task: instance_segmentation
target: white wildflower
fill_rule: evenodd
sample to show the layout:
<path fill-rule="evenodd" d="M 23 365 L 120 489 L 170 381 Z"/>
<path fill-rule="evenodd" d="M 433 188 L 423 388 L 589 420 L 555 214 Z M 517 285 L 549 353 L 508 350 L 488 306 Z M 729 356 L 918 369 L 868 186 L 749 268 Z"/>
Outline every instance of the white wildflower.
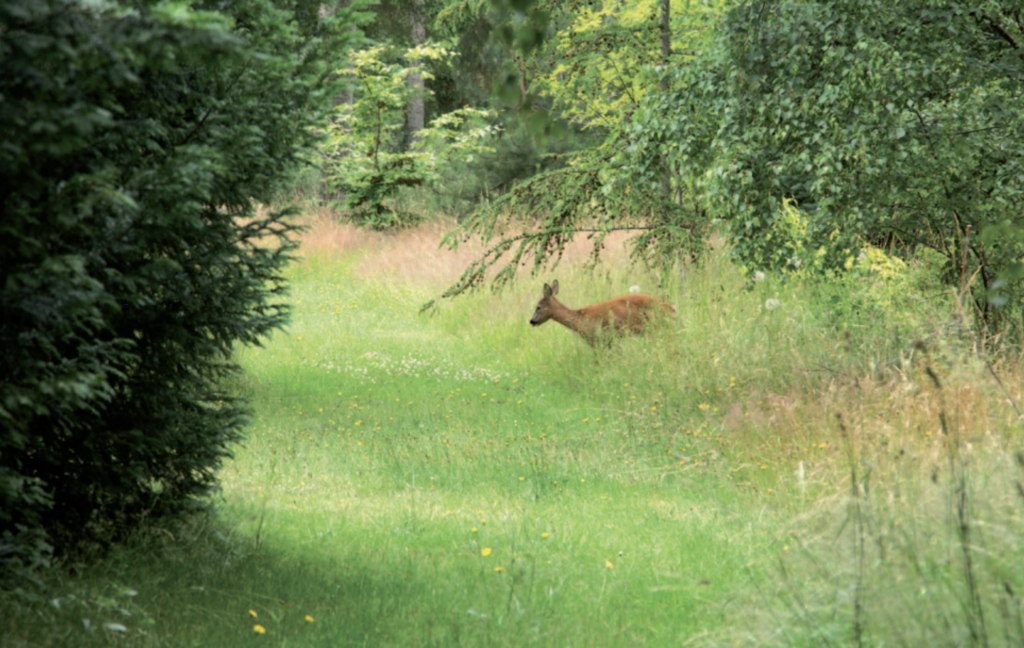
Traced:
<path fill-rule="evenodd" d="M 778 308 L 781 304 L 778 299 L 771 298 L 766 301 L 764 306 L 766 310 L 774 310 Z"/>
<path fill-rule="evenodd" d="M 764 272 L 760 271 L 756 271 L 753 276 L 753 280 L 756 282 L 761 282 L 765 280 L 766 276 Z"/>

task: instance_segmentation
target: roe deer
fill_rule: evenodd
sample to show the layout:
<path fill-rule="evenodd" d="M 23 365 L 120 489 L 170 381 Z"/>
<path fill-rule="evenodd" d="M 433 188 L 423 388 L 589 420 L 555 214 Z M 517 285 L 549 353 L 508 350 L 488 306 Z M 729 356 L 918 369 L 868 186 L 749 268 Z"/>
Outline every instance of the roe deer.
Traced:
<path fill-rule="evenodd" d="M 602 333 L 610 331 L 620 335 L 626 333 L 643 334 L 649 320 L 654 316 L 676 313 L 676 307 L 656 297 L 638 294 L 629 294 L 579 309 L 571 309 L 555 299 L 559 286 L 557 279 L 551 285 L 545 284 L 543 288 L 543 295 L 530 322 L 534 327 L 552 319 L 582 336 L 587 343 L 594 346 Z"/>

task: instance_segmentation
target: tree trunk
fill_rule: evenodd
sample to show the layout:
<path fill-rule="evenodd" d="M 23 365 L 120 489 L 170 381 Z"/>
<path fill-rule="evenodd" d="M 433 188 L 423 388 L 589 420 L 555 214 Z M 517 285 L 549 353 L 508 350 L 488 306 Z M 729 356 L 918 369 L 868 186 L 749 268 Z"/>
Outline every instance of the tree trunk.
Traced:
<path fill-rule="evenodd" d="M 668 66 L 671 53 L 670 5 L 672 0 L 661 0 L 660 31 L 662 64 Z M 677 186 L 673 193 L 673 171 L 670 166 L 666 162 L 665 167 L 665 177 L 663 181 L 663 189 L 666 195 L 671 195 L 677 204 L 681 202 L 681 188 Z"/>
<path fill-rule="evenodd" d="M 336 99 L 335 106 L 350 105 L 354 104 L 354 90 L 352 84 L 347 84 Z M 348 8 L 351 4 L 351 0 L 338 0 L 335 10 Z M 347 28 L 348 31 L 353 32 L 357 29 L 354 23 Z M 351 65 L 346 62 L 345 69 L 350 69 Z M 346 130 L 348 130 L 348 125 L 345 124 Z"/>
<path fill-rule="evenodd" d="M 424 128 L 424 83 L 419 73 L 415 72 L 408 77 L 408 83 L 414 89 L 414 94 L 407 108 L 407 116 L 408 138 L 410 148 L 417 146 L 420 140 L 419 132 Z M 425 29 L 424 22 L 425 4 L 423 0 L 413 0 L 411 7 L 411 37 L 413 46 L 420 46 L 425 40 Z"/>
<path fill-rule="evenodd" d="M 661 19 L 660 24 L 661 46 L 661 52 L 663 63 L 667 64 L 671 53 L 670 9 L 670 0 L 662 0 L 661 5 Z"/>
<path fill-rule="evenodd" d="M 321 18 L 335 15 L 338 10 L 348 8 L 352 0 L 337 0 L 336 5 L 321 4 L 320 13 Z M 335 108 L 345 105 L 352 105 L 354 101 L 354 91 L 352 85 L 347 84 L 336 98 L 335 103 Z M 326 198 L 343 204 L 347 195 L 341 190 L 332 191 L 328 188 L 321 188 L 322 193 L 326 190 Z M 349 123 L 341 120 L 338 115 L 332 115 L 331 120 L 342 127 L 347 133 L 350 129 Z M 356 24 L 351 24 L 347 29 L 351 31 L 356 31 Z M 344 158 L 348 153 L 344 151 L 339 154 Z M 346 68 L 350 67 L 346 63 Z"/>
<path fill-rule="evenodd" d="M 351 0 L 338 0 L 334 6 L 323 2 L 320 6 L 319 13 L 320 18 L 326 18 L 330 16 L 335 16 L 338 10 L 345 9 L 351 5 Z M 351 86 L 347 86 L 336 99 L 335 106 L 354 103 L 354 94 Z M 351 24 L 347 27 L 347 31 L 353 32 L 357 29 L 355 24 Z"/>

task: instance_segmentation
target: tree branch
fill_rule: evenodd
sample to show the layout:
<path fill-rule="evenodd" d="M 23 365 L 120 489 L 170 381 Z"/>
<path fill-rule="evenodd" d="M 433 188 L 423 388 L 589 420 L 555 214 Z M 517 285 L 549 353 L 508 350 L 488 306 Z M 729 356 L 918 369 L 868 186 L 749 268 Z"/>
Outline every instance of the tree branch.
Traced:
<path fill-rule="evenodd" d="M 1010 34 L 999 24 L 992 18 L 982 13 L 981 17 L 988 22 L 993 31 L 994 31 L 1011 45 L 1014 49 L 1018 49 L 1018 45 Z"/>

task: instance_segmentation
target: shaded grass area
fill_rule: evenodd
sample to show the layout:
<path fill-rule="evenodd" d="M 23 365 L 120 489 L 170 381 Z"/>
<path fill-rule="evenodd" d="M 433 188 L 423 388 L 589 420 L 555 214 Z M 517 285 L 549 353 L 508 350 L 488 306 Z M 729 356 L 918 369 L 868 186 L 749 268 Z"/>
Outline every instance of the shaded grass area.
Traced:
<path fill-rule="evenodd" d="M 299 507 L 233 508 L 229 536 L 223 521 L 193 520 L 189 525 L 138 539 L 102 562 L 48 583 L 48 590 L 62 596 L 21 607 L 21 614 L 5 615 L 6 645 L 119 644 L 231 645 L 256 640 L 305 645 L 610 645 L 640 641 L 675 641 L 719 616 L 718 605 L 708 605 L 737 583 L 718 574 L 737 560 L 736 551 L 708 530 L 708 521 L 725 513 L 711 510 L 680 511 L 666 506 L 649 506 L 644 496 L 618 501 L 566 498 L 582 506 L 568 521 L 561 506 L 533 508 L 531 517 L 519 509 L 472 502 L 488 509 L 442 509 L 442 497 L 402 498 L 363 502 L 357 516 L 349 509 L 310 512 Z M 600 518 L 602 529 L 610 521 L 640 515 L 639 524 L 594 535 L 590 518 Z M 669 544 L 660 534 L 668 523 L 675 531 Z M 128 631 L 103 628 L 114 623 Z M 49 622 L 40 624 L 40 609 Z"/>

